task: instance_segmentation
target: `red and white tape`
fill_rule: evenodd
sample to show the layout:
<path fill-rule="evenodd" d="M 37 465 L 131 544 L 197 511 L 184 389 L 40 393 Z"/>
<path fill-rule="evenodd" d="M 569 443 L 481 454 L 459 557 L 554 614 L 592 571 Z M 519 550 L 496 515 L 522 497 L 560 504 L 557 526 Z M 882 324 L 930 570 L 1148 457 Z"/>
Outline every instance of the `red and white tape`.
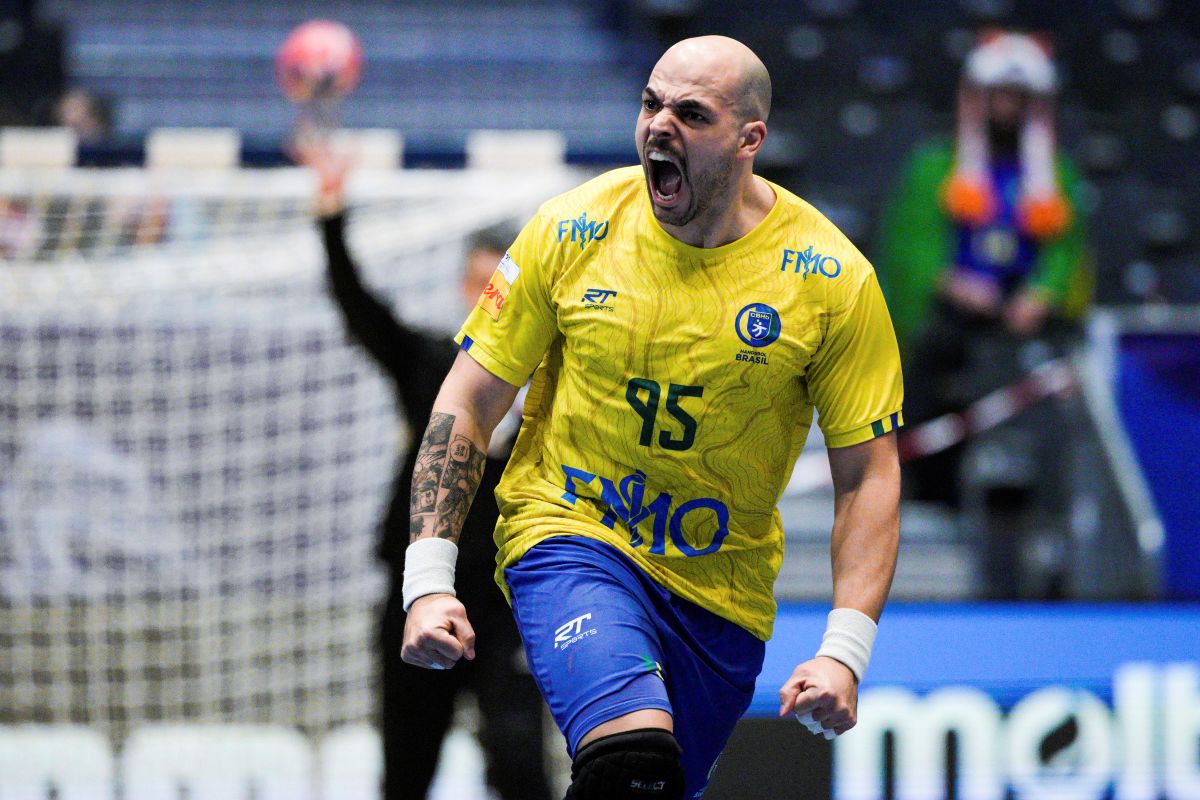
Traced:
<path fill-rule="evenodd" d="M 963 410 L 942 415 L 911 428 L 903 428 L 898 432 L 897 444 L 901 463 L 906 463 L 941 452 L 1012 419 L 1048 397 L 1068 395 L 1078 387 L 1079 379 L 1069 357 L 1061 357 L 1041 364 L 1019 381 L 990 392 Z M 830 487 L 832 481 L 826 456 L 820 452 L 800 457 L 785 494 L 797 494 Z"/>

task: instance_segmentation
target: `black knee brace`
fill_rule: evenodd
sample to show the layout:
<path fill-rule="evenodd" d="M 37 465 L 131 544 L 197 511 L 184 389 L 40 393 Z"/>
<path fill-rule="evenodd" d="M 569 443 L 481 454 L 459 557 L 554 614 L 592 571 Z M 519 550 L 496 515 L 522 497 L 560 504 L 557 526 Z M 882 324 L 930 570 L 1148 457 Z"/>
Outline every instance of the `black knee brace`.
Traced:
<path fill-rule="evenodd" d="M 684 788 L 684 771 L 680 760 L 681 748 L 670 732 L 655 728 L 644 728 L 601 737 L 579 749 L 572 764 L 572 782 L 563 800 L 682 800 Z"/>

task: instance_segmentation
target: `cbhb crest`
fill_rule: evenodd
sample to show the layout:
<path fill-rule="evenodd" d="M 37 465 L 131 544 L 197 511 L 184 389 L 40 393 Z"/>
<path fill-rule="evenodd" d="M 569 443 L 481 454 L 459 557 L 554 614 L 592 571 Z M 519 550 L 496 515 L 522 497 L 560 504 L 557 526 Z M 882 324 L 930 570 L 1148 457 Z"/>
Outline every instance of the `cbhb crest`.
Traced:
<path fill-rule="evenodd" d="M 774 342 L 779 336 L 781 332 L 781 319 L 779 314 L 774 308 L 762 303 L 753 303 L 741 308 L 735 320 L 735 329 L 740 339 L 746 344 L 756 348 L 766 346 Z"/>
<path fill-rule="evenodd" d="M 775 317 L 770 313 L 754 310 L 748 312 L 747 321 L 747 326 L 752 338 L 760 340 L 765 338 L 771 327 Z"/>

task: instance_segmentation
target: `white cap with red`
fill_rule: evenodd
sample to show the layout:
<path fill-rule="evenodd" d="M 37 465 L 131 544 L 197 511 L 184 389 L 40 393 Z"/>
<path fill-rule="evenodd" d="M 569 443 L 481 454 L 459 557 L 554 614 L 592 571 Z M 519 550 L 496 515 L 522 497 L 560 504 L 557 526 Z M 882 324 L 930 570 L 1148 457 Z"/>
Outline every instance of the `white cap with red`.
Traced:
<path fill-rule="evenodd" d="M 1027 35 L 1009 32 L 1000 32 L 985 37 L 981 44 L 968 54 L 965 66 L 965 76 L 970 83 L 987 88 L 1012 87 L 1026 90 L 1036 94 L 1053 94 L 1057 88 L 1057 75 L 1046 46 Z"/>

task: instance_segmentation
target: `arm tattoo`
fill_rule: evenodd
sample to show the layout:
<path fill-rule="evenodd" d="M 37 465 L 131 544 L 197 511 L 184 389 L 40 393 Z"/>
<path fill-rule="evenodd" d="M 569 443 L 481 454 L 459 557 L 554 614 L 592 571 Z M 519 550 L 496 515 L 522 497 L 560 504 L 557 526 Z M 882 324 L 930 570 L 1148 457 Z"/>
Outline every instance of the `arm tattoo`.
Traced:
<path fill-rule="evenodd" d="M 449 448 L 449 458 L 442 476 L 441 487 L 447 491 L 438 505 L 434 532 L 437 537 L 457 540 L 474 495 L 482 478 L 486 453 L 477 448 L 467 436 L 456 435 Z"/>
<path fill-rule="evenodd" d="M 419 447 L 413 474 L 410 507 L 410 541 L 415 539 L 428 525 L 432 524 L 451 432 L 456 418 L 452 415 L 434 412 L 431 417 L 423 439 Z"/>

